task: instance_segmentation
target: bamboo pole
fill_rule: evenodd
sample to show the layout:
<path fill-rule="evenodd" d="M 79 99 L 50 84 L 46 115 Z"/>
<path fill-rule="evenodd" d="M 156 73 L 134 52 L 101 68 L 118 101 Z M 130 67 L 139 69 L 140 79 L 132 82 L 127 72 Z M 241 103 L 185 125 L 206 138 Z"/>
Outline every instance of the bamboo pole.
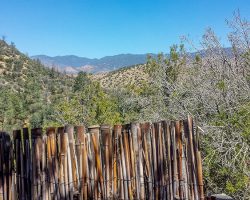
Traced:
<path fill-rule="evenodd" d="M 88 150 L 88 143 L 86 135 L 84 133 L 83 142 L 83 153 L 82 151 L 83 156 L 82 167 L 83 171 L 82 172 L 84 188 L 83 190 L 84 194 L 83 199 L 86 200 L 87 200 L 90 188 L 88 181 L 89 183 L 89 172 L 88 165 L 89 167 L 88 162 L 88 154 L 87 156 Z"/>
<path fill-rule="evenodd" d="M 139 199 L 140 197 L 140 191 L 141 187 L 140 182 L 140 174 L 141 160 L 139 156 L 139 143 L 137 134 L 138 128 L 139 125 L 136 123 L 131 123 L 131 129 L 133 144 L 134 156 L 133 161 L 133 165 L 134 165 L 132 169 L 134 170 L 136 185 L 134 186 L 136 191 L 135 193 L 136 197 L 134 198 Z"/>
<path fill-rule="evenodd" d="M 180 121 L 176 121 L 175 125 L 175 129 L 177 144 L 177 153 L 178 167 L 178 171 L 179 187 L 179 195 L 180 199 L 184 199 L 184 197 L 183 192 L 184 192 L 183 188 L 183 184 L 182 167 L 183 169 L 182 164 L 182 155 L 183 157 L 182 152 L 182 125 Z"/>
<path fill-rule="evenodd" d="M 69 200 L 70 195 L 69 192 L 69 186 L 68 169 L 68 161 L 67 163 L 68 157 L 68 136 L 65 132 L 64 134 L 64 128 L 61 127 L 59 130 L 60 132 L 60 139 L 61 145 L 60 149 L 61 149 L 60 155 L 61 159 L 61 168 L 62 166 L 61 173 L 61 178 L 60 179 L 62 183 L 61 192 L 62 190 L 62 197 L 60 198 L 66 198 L 64 199 Z M 63 188 L 65 191 L 65 193 L 64 194 Z M 65 196 L 63 195 L 65 194 Z"/>
<path fill-rule="evenodd" d="M 47 128 L 46 135 L 47 133 L 47 149 L 48 167 L 49 172 L 50 188 L 50 194 L 53 200 L 54 199 L 59 198 L 58 178 L 58 166 L 57 155 L 57 151 L 55 129 L 55 128 L 50 127 L 52 128 Z"/>
<path fill-rule="evenodd" d="M 110 140 L 111 134 L 110 130 L 110 126 L 106 125 L 103 125 L 100 127 L 103 144 L 104 154 L 103 152 L 104 158 L 104 166 L 105 180 L 106 186 L 105 190 L 105 194 L 104 198 L 108 198 L 107 199 L 111 198 L 111 176 L 112 174 L 110 172 L 110 160 L 109 149 L 111 145 Z"/>
<path fill-rule="evenodd" d="M 119 198 L 124 199 L 123 188 L 123 179 L 121 167 L 121 158 L 119 148 L 119 137 L 121 137 L 122 126 L 120 125 L 116 125 L 114 126 L 113 143 L 113 151 L 114 155 L 113 160 L 113 197 L 115 198 Z M 119 193 L 118 195 L 118 191 L 120 191 Z"/>
<path fill-rule="evenodd" d="M 4 141 L 3 140 L 3 134 L 5 133 L 1 132 L 0 135 L 0 152 L 1 150 L 0 157 L 0 200 L 4 200 L 4 190 L 3 175 L 3 154 L 2 152 L 4 151 L 3 146 Z"/>
<path fill-rule="evenodd" d="M 87 195 L 87 187 L 85 190 L 86 179 L 85 181 L 86 175 L 86 160 L 84 156 L 86 156 L 84 152 L 85 144 L 84 127 L 85 126 L 78 126 L 76 127 L 77 145 L 77 155 L 79 175 L 79 183 L 78 188 L 80 195 L 79 199 L 81 200 L 84 199 L 88 199 L 86 198 L 88 197 L 83 195 Z"/>
<path fill-rule="evenodd" d="M 137 125 L 137 134 L 138 142 L 139 152 L 138 157 L 139 163 L 138 161 L 139 176 L 138 180 L 139 180 L 140 189 L 139 191 L 140 195 L 139 198 L 141 199 L 145 199 L 145 189 L 144 176 L 143 161 L 142 156 L 143 158 L 142 140 L 142 136 L 141 129 L 138 123 Z"/>
<path fill-rule="evenodd" d="M 24 152 L 24 157 L 23 155 L 24 161 L 24 174 L 25 180 L 24 187 L 26 192 L 25 193 L 25 199 L 29 200 L 31 199 L 30 190 L 30 169 L 29 171 L 30 165 L 29 167 L 30 161 L 30 147 L 29 136 L 29 132 L 28 128 L 23 128 L 23 136 Z"/>
<path fill-rule="evenodd" d="M 126 171 L 126 180 L 128 187 L 128 196 L 129 194 L 128 198 L 130 199 L 133 199 L 132 187 L 131 182 L 131 167 L 129 155 L 130 154 L 129 150 L 128 133 L 128 129 L 129 125 L 124 125 L 123 128 L 123 139 L 124 153 L 125 161 L 126 165 L 125 163 Z"/>
<path fill-rule="evenodd" d="M 12 200 L 13 199 L 12 190 L 12 179 L 13 173 L 12 175 L 13 171 L 13 148 L 11 139 L 9 133 L 7 136 L 6 146 L 8 147 L 7 153 L 7 157 L 6 162 L 8 163 L 7 166 L 8 164 L 7 170 L 8 168 L 7 175 L 8 173 L 7 183 L 8 192 L 7 190 L 8 195 L 7 193 L 7 198 L 8 200 Z"/>
<path fill-rule="evenodd" d="M 193 188 L 194 198 L 196 200 L 198 200 L 198 192 L 197 185 L 196 164 L 196 160 L 195 155 L 196 157 L 194 150 L 195 149 L 194 144 L 194 139 L 193 124 L 193 120 L 189 115 L 187 120 L 188 126 L 188 140 L 190 148 L 191 160 L 191 168 L 188 170 L 191 171 L 191 176 L 193 184 Z"/>
<path fill-rule="evenodd" d="M 95 155 L 95 163 L 96 169 L 95 174 L 96 172 L 95 185 L 95 198 L 103 198 L 104 196 L 103 178 L 102 166 L 101 159 L 100 151 L 99 146 L 99 135 L 100 127 L 98 126 L 92 126 L 88 128 L 91 135 L 92 142 Z M 98 191 L 98 190 L 98 185 L 99 183 L 100 191 Z"/>
<path fill-rule="evenodd" d="M 73 186 L 73 190 L 72 190 L 74 194 L 77 194 L 78 192 L 79 179 L 77 178 L 79 177 L 78 172 L 78 165 L 76 157 L 75 143 L 74 136 L 74 127 L 70 125 L 67 125 L 65 128 L 65 132 L 67 132 L 68 133 L 69 145 L 70 154 L 72 170 L 72 176 Z"/>
<path fill-rule="evenodd" d="M 68 169 L 67 167 L 68 171 L 68 178 L 69 194 L 69 199 L 72 200 L 73 200 L 74 193 L 73 195 L 74 190 L 72 171 L 72 162 L 71 162 L 72 160 L 70 150 L 69 141 L 68 137 L 64 138 L 66 139 L 67 151 L 67 163 Z M 68 135 L 66 131 L 67 137 Z"/>
<path fill-rule="evenodd" d="M 171 135 L 170 126 L 169 122 L 164 122 L 164 127 L 166 130 L 167 149 L 167 157 L 168 173 L 168 195 L 169 199 L 173 200 L 174 198 L 173 197 L 174 193 L 173 195 L 173 189 L 172 185 L 173 181 L 172 174 L 173 173 L 172 170 L 172 162 L 171 145 Z"/>
<path fill-rule="evenodd" d="M 65 171 L 64 166 L 65 162 L 66 146 L 64 142 L 64 127 L 60 127 L 57 129 L 58 135 L 58 141 L 60 142 L 59 149 L 59 179 L 59 183 L 60 199 L 64 200 L 68 198 L 66 198 L 65 184 L 64 182 L 66 178 L 63 176 L 65 176 L 64 171 Z"/>
<path fill-rule="evenodd" d="M 33 141 L 33 150 L 34 152 L 32 162 L 33 162 L 32 173 L 33 171 L 32 180 L 32 186 L 33 184 L 32 191 L 32 199 L 37 199 L 41 197 L 42 196 L 41 191 L 41 160 L 42 142 L 42 129 L 40 128 L 35 128 L 37 129 L 32 129 L 31 136 L 31 137 Z"/>
<path fill-rule="evenodd" d="M 148 153 L 148 187 L 149 191 L 148 192 L 149 199 L 154 199 L 154 180 L 153 173 L 154 175 L 153 160 L 153 155 L 152 148 L 153 150 L 152 143 L 152 128 L 150 123 L 146 123 L 144 126 L 145 142 L 145 151 L 149 152 Z M 146 154 L 145 155 L 146 157 Z"/>
<path fill-rule="evenodd" d="M 47 167 L 46 158 L 46 144 L 47 136 L 45 135 L 43 135 L 42 143 L 41 160 L 42 166 L 41 164 L 42 169 L 41 180 L 42 184 L 41 182 L 42 190 L 41 189 L 42 193 L 42 200 L 48 200 L 48 194 L 46 182 L 47 181 L 46 178 L 46 171 Z"/>
<path fill-rule="evenodd" d="M 17 197 L 21 199 L 22 199 L 22 184 L 21 167 L 21 157 L 22 151 L 21 136 L 21 132 L 20 130 L 16 130 L 14 136 L 15 136 L 14 140 L 15 138 L 15 146 L 16 168 L 16 179 L 17 185 L 16 183 L 17 193 Z"/>
<path fill-rule="evenodd" d="M 158 177 L 160 185 L 160 190 L 159 194 L 161 200 L 162 199 L 164 194 L 164 171 L 163 167 L 164 165 L 163 161 L 164 163 L 163 152 L 163 145 L 162 134 L 163 136 L 162 129 L 162 125 L 159 121 L 157 124 L 158 146 L 159 146 L 158 149 L 158 157 L 159 155 L 158 162 L 158 171 L 159 169 L 158 176 L 160 177 Z"/>
<path fill-rule="evenodd" d="M 135 143 L 134 138 L 135 140 L 137 136 L 136 134 L 136 137 L 133 136 L 134 134 L 132 130 L 132 123 L 131 123 L 128 128 L 128 132 L 127 130 L 128 136 L 129 151 L 130 173 L 131 182 L 132 194 L 132 198 L 135 199 L 139 198 L 138 194 L 139 192 L 138 188 L 137 187 L 138 183 L 137 179 L 140 177 L 136 177 L 136 163 L 135 159 L 134 144 Z M 136 124 L 137 126 L 139 125 L 137 124 Z M 135 133 L 137 134 L 137 132 Z"/>
<path fill-rule="evenodd" d="M 178 187 L 179 183 L 178 178 L 177 161 L 177 154 L 176 141 L 175 124 L 174 122 L 171 122 L 171 138 L 172 148 L 172 152 L 173 160 L 172 158 L 173 172 L 173 182 L 174 180 L 173 187 L 173 194 L 175 199 L 177 198 L 178 200 L 179 196 L 179 191 Z"/>
<path fill-rule="evenodd" d="M 202 162 L 200 148 L 199 137 L 199 133 L 197 128 L 196 137 L 196 142 L 195 140 L 196 145 L 196 155 L 197 163 L 196 161 L 197 165 L 197 173 L 198 185 L 199 199 L 202 200 L 204 199 L 204 194 L 203 183 L 202 166 Z"/>
<path fill-rule="evenodd" d="M 121 169 L 120 171 L 122 183 L 121 184 L 122 188 L 121 186 L 121 193 L 124 197 L 124 199 L 128 199 L 129 197 L 128 191 L 128 187 L 127 180 L 128 180 L 127 175 L 126 165 L 125 158 L 125 154 L 123 144 L 123 134 L 122 130 L 119 134 L 119 140 L 120 156 L 120 163 Z"/>
<path fill-rule="evenodd" d="M 164 121 L 161 121 L 162 133 L 161 132 L 162 141 L 162 145 L 163 161 L 163 177 L 162 175 L 163 183 L 163 199 L 167 199 L 169 198 L 168 195 L 168 173 L 167 169 L 168 171 L 167 160 L 167 146 L 166 133 Z"/>

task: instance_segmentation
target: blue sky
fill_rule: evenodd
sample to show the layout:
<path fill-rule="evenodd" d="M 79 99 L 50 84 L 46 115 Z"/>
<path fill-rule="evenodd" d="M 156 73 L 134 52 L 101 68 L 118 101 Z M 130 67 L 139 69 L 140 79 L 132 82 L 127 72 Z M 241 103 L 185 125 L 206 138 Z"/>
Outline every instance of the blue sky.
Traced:
<path fill-rule="evenodd" d="M 77 55 L 91 58 L 124 53 L 150 53 L 169 52 L 169 47 L 173 44 L 179 44 L 181 35 L 189 35 L 197 44 L 207 27 L 212 27 L 221 39 L 223 43 L 227 46 L 226 37 L 228 30 L 224 19 L 231 19 L 233 13 L 236 9 L 240 10 L 242 16 L 248 19 L 250 18 L 250 0 L 212 0 L 143 0 L 0 0 L 0 36 L 5 35 L 8 42 L 13 41 L 21 51 L 30 55 L 44 54 L 52 56 L 61 55 Z"/>

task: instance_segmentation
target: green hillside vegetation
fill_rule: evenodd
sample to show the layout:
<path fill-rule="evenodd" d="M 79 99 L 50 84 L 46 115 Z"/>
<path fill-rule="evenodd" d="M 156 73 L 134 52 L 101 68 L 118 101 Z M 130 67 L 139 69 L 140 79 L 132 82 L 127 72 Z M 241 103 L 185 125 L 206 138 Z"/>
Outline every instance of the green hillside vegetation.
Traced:
<path fill-rule="evenodd" d="M 29 59 L 28 57 L 21 53 L 15 48 L 14 44 L 8 45 L 5 41 L 1 40 L 0 43 L 0 86 L 1 84 L 0 93 L 0 125 L 1 129 L 8 130 L 21 127 L 25 121 L 29 122 L 33 128 L 33 126 L 40 126 L 47 122 L 47 113 L 49 112 L 51 104 L 58 102 L 68 93 L 69 93 L 72 86 L 72 79 L 53 70 L 46 68 L 38 62 Z"/>
<path fill-rule="evenodd" d="M 1 85 L 0 92 L 0 126 L 2 130 L 10 131 L 21 127 L 25 124 L 31 127 L 46 127 L 54 125 L 61 126 L 69 123 L 74 124 L 86 124 L 84 125 L 105 123 L 119 123 L 119 113 L 115 112 L 116 105 L 111 97 L 105 93 L 98 82 L 92 81 L 86 73 L 80 73 L 76 78 L 58 72 L 53 69 L 46 68 L 38 61 L 34 61 L 30 59 L 15 48 L 14 44 L 9 45 L 1 39 L 0 44 L 0 81 Z"/>
<path fill-rule="evenodd" d="M 0 128 L 9 131 L 15 128 L 20 128 L 25 121 L 31 127 L 61 126 L 67 124 L 79 125 L 80 124 L 89 125 L 107 123 L 112 125 L 123 123 L 148 121 L 152 122 L 167 119 L 176 120 L 191 115 L 195 118 L 197 129 L 201 134 L 201 144 L 204 168 L 205 188 L 212 193 L 226 193 L 237 199 L 250 199 L 250 73 L 250 41 L 249 37 L 250 23 L 236 15 L 233 21 L 227 23 L 232 30 L 228 35 L 228 39 L 231 45 L 232 53 L 228 54 L 213 31 L 209 28 L 204 34 L 201 42 L 202 50 L 202 55 L 198 54 L 194 57 L 190 57 L 186 51 L 184 44 L 171 46 L 169 57 L 159 53 L 158 58 L 149 58 L 146 65 L 139 65 L 104 74 L 92 75 L 82 72 L 75 77 L 69 76 L 44 67 L 39 62 L 31 60 L 16 49 L 13 44 L 9 45 L 0 40 Z"/>
<path fill-rule="evenodd" d="M 125 87 L 129 85 L 137 84 L 135 85 L 140 86 L 141 86 L 146 83 L 148 79 L 148 75 L 145 71 L 145 66 L 147 65 L 136 65 L 134 66 L 126 67 L 107 73 L 97 74 L 93 75 L 93 80 L 95 80 L 99 81 L 103 88 L 110 89 L 110 88 Z"/>

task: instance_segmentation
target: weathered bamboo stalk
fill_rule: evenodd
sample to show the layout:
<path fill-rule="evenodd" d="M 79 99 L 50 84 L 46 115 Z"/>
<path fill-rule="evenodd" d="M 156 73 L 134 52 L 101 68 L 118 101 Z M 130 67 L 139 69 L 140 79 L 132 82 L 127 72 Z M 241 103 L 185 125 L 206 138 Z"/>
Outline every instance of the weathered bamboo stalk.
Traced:
<path fill-rule="evenodd" d="M 1 150 L 0 157 L 0 200 L 4 200 L 4 190 L 3 175 L 3 154 L 2 152 L 4 151 L 3 146 L 4 141 L 3 140 L 3 134 L 5 133 L 1 132 L 0 135 L 0 152 Z"/>
<path fill-rule="evenodd" d="M 161 136 L 162 138 L 162 145 L 163 161 L 163 177 L 162 175 L 163 181 L 163 199 L 168 199 L 168 173 L 167 169 L 168 171 L 167 160 L 167 149 L 166 132 L 164 122 L 164 121 L 161 122 L 162 132 Z"/>
<path fill-rule="evenodd" d="M 67 199 L 66 196 L 65 192 L 65 188 L 64 179 L 65 181 L 64 175 L 66 174 L 64 174 L 65 152 L 66 151 L 63 137 L 64 131 L 64 127 L 61 127 L 57 129 L 58 135 L 58 141 L 60 141 L 59 150 L 59 175 L 58 179 L 59 183 L 60 199 L 64 200 Z"/>
<path fill-rule="evenodd" d="M 106 188 L 105 189 L 105 194 L 104 198 L 107 199 L 111 198 L 111 175 L 113 174 L 110 174 L 110 160 L 109 149 L 111 145 L 110 140 L 111 134 L 110 130 L 110 126 L 106 125 L 103 125 L 100 127 L 103 144 L 104 154 L 103 152 L 104 158 L 104 163 L 105 165 L 103 169 L 104 169 L 105 177 Z"/>
<path fill-rule="evenodd" d="M 128 136 L 128 126 L 130 125 L 126 125 L 124 126 L 123 127 L 123 140 L 124 152 L 126 167 L 125 165 L 126 169 L 126 179 L 128 187 L 128 194 L 129 199 L 133 199 L 132 187 L 131 180 L 131 167 L 129 155 L 130 155 L 129 147 Z"/>
<path fill-rule="evenodd" d="M 184 193 L 183 189 L 183 185 L 182 168 L 183 168 L 182 165 L 182 134 L 181 129 L 182 131 L 181 122 L 179 121 L 178 120 L 175 124 L 175 129 L 177 144 L 177 154 L 178 170 L 179 187 L 179 198 L 182 199 L 184 198 L 183 191 Z"/>
<path fill-rule="evenodd" d="M 12 181 L 13 165 L 13 151 L 12 142 L 10 136 L 11 135 L 6 134 L 5 144 L 6 146 L 6 161 L 5 161 L 7 164 L 7 189 L 6 194 L 7 192 L 7 198 L 8 200 L 12 200 L 13 199 L 12 190 L 11 192 L 12 188 Z"/>
<path fill-rule="evenodd" d="M 64 134 L 64 128 L 60 128 L 60 136 L 61 148 L 60 146 L 61 151 L 60 155 L 61 159 L 61 167 L 62 165 L 61 173 L 61 177 L 60 179 L 62 183 L 61 192 L 62 192 L 61 197 L 63 199 L 69 200 L 70 196 L 69 191 L 69 186 L 68 169 L 68 161 L 67 163 L 68 157 L 68 136 L 65 132 Z M 65 191 L 62 190 L 64 189 Z M 65 197 L 64 195 L 65 193 Z"/>
<path fill-rule="evenodd" d="M 136 191 L 135 192 L 135 198 L 138 199 L 140 198 L 140 186 L 141 188 L 140 181 L 140 168 L 141 160 L 139 158 L 139 149 L 138 138 L 137 134 L 138 128 L 139 125 L 136 123 L 132 123 L 131 126 L 131 131 L 133 143 L 133 149 L 134 153 L 133 158 L 133 167 L 132 169 L 134 170 L 136 185 L 134 185 Z"/>
<path fill-rule="evenodd" d="M 83 142 L 83 160 L 82 162 L 83 170 L 82 174 L 84 182 L 83 181 L 84 187 L 83 191 L 84 193 L 84 200 L 87 200 L 88 196 L 89 193 L 90 195 L 88 188 L 90 189 L 89 182 L 88 184 L 89 180 L 89 172 L 88 165 L 89 167 L 88 162 L 88 151 L 87 147 L 88 141 L 86 135 L 84 135 Z"/>
<path fill-rule="evenodd" d="M 172 158 L 173 170 L 173 182 L 174 180 L 173 186 L 174 198 L 177 199 L 179 198 L 179 190 L 178 186 L 179 184 L 178 177 L 177 160 L 177 152 L 176 141 L 175 124 L 173 121 L 171 124 L 171 139 L 173 159 Z"/>
<path fill-rule="evenodd" d="M 140 192 L 139 198 L 141 199 L 145 199 L 145 190 L 144 175 L 143 160 L 143 156 L 142 139 L 143 136 L 142 135 L 141 129 L 139 125 L 137 125 L 137 133 L 138 143 L 139 151 L 138 158 L 139 162 L 138 165 L 139 163 L 138 169 L 139 167 L 139 180 L 138 178 L 140 187 L 139 194 Z"/>
<path fill-rule="evenodd" d="M 153 199 L 153 183 L 152 172 L 153 174 L 152 167 L 152 156 L 151 149 L 152 151 L 151 142 L 151 135 L 150 124 L 148 123 L 144 123 L 146 124 L 142 124 L 141 127 L 144 137 L 144 143 L 143 143 L 145 162 L 147 178 L 148 186 L 148 199 Z"/>
<path fill-rule="evenodd" d="M 196 136 L 196 155 L 197 163 L 196 161 L 197 165 L 197 173 L 198 185 L 199 199 L 202 200 L 204 199 L 204 194 L 203 183 L 202 166 L 202 162 L 200 148 L 199 137 L 199 133 L 197 129 Z"/>
<path fill-rule="evenodd" d="M 113 143 L 113 150 L 114 154 L 113 161 L 113 197 L 116 198 L 124 199 L 123 186 L 123 179 L 121 161 L 121 156 L 119 146 L 119 139 L 121 136 L 122 126 L 120 125 L 116 125 L 114 126 Z M 118 193 L 119 191 L 119 195 Z"/>
<path fill-rule="evenodd" d="M 34 129 L 32 129 L 31 136 L 31 137 L 33 141 L 33 152 L 34 152 L 32 156 L 33 156 L 32 160 L 33 164 L 32 171 L 33 172 L 32 177 L 32 183 L 33 187 L 32 188 L 32 199 L 36 199 L 41 198 L 42 194 L 41 193 L 41 160 L 42 142 L 42 129 L 38 128 Z"/>
<path fill-rule="evenodd" d="M 171 135 L 170 126 L 169 122 L 164 122 L 164 127 L 166 131 L 165 134 L 166 132 L 167 148 L 167 157 L 168 173 L 168 199 L 172 200 L 174 199 L 173 186 L 172 188 L 173 182 L 173 178 L 172 173 L 173 175 L 172 168 L 172 162 L 171 145 Z"/>
<path fill-rule="evenodd" d="M 78 187 L 79 195 L 79 199 L 82 200 L 83 198 L 84 192 L 83 187 L 84 189 L 84 185 L 83 174 L 86 172 L 83 172 L 87 169 L 83 169 L 83 164 L 84 166 L 83 160 L 83 156 L 84 140 L 84 126 L 77 126 L 76 135 L 76 149 L 78 164 L 78 168 L 79 182 Z"/>
<path fill-rule="evenodd" d="M 123 144 L 123 133 L 121 130 L 121 133 L 119 135 L 119 140 L 120 156 L 120 161 L 121 165 L 120 163 L 122 169 L 120 170 L 121 174 L 122 185 L 121 189 L 122 189 L 121 193 L 124 195 L 124 199 L 128 199 L 129 197 L 128 188 L 127 179 L 128 181 L 127 174 L 125 156 L 125 154 Z"/>
<path fill-rule="evenodd" d="M 103 178 L 101 158 L 99 146 L 99 126 L 93 126 L 89 127 L 89 132 L 90 132 L 93 145 L 95 156 L 96 173 L 95 186 L 95 198 L 103 198 L 104 196 Z M 98 191 L 98 184 L 100 188 L 100 191 Z"/>
<path fill-rule="evenodd" d="M 158 140 L 158 144 L 159 148 L 158 153 L 159 157 L 158 161 L 159 160 L 158 168 L 159 172 L 158 171 L 159 176 L 158 179 L 159 177 L 160 187 L 160 194 L 159 194 L 161 199 L 165 198 L 164 197 L 164 183 L 165 185 L 164 178 L 164 164 L 163 147 L 163 140 L 162 136 L 163 134 L 162 129 L 162 125 L 160 122 L 157 124 Z"/>
<path fill-rule="evenodd" d="M 42 186 L 42 200 L 47 200 L 49 199 L 46 182 L 46 171 L 47 167 L 46 158 L 46 148 L 47 136 L 45 135 L 43 135 L 43 139 L 42 148 L 41 154 L 42 170 L 42 175 L 41 179 L 42 183 L 41 182 Z"/>
<path fill-rule="evenodd" d="M 196 155 L 194 151 L 195 148 L 194 143 L 194 138 L 193 125 L 193 121 L 191 117 L 189 115 L 188 118 L 188 135 L 190 148 L 189 148 L 191 155 L 191 169 L 188 169 L 191 171 L 192 177 L 193 186 L 194 198 L 196 200 L 198 200 L 198 196 L 197 181 L 196 160 Z"/>
<path fill-rule="evenodd" d="M 76 157 L 75 143 L 74 136 L 74 127 L 72 126 L 67 125 L 65 128 L 65 132 L 69 133 L 68 134 L 69 143 L 69 147 L 71 160 L 72 173 L 73 189 L 73 193 L 76 194 L 78 193 L 78 189 L 79 181 L 78 176 L 79 178 L 78 171 L 78 165 Z"/>

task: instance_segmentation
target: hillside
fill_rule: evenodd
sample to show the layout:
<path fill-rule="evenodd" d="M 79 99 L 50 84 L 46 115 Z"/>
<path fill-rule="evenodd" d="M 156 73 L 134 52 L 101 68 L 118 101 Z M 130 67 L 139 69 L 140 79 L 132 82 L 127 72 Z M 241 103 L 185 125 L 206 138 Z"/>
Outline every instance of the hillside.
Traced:
<path fill-rule="evenodd" d="M 136 65 L 128 67 L 121 68 L 121 69 L 110 72 L 97 74 L 93 75 L 93 80 L 95 80 L 99 81 L 102 87 L 107 89 L 118 88 L 120 87 L 123 88 L 129 85 L 135 85 L 139 87 L 141 85 L 146 82 L 148 78 L 148 74 L 145 71 L 145 64 L 143 65 Z"/>
<path fill-rule="evenodd" d="M 33 60 L 17 50 L 13 44 L 9 45 L 4 41 L 0 39 L 0 129 L 4 129 L 8 130 L 8 127 L 18 127 L 25 121 L 35 121 L 44 118 L 44 112 L 46 112 L 50 105 L 58 101 L 71 91 L 72 83 L 72 79 L 70 76 L 62 74 L 51 69 L 45 67 L 39 62 Z"/>

